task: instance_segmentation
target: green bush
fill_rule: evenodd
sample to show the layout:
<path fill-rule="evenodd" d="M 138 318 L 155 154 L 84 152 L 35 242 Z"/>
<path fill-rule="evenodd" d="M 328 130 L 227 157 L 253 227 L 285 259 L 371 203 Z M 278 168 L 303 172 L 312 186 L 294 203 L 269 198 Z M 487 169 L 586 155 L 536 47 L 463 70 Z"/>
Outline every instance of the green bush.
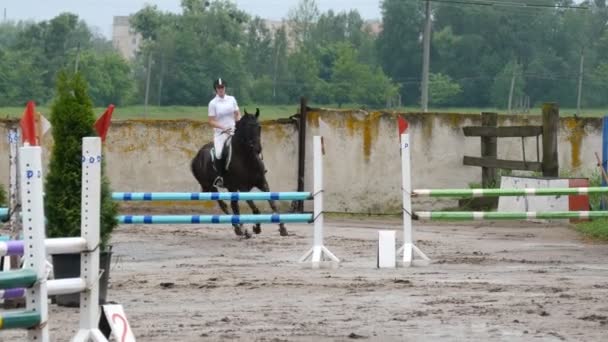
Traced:
<path fill-rule="evenodd" d="M 88 93 L 86 81 L 79 73 L 71 74 L 63 71 L 58 74 L 56 96 L 52 105 L 50 118 L 54 143 L 49 164 L 49 170 L 45 184 L 45 212 L 47 219 L 47 234 L 49 238 L 58 237 L 71 237 L 80 236 L 81 203 L 82 137 L 97 136 L 93 126 L 95 121 L 92 102 Z M 105 175 L 104 165 L 102 162 L 101 221 L 101 246 L 104 250 L 110 238 L 113 230 L 118 224 L 116 217 L 118 210 L 117 204 L 112 201 L 109 183 Z"/>
<path fill-rule="evenodd" d="M 6 206 L 7 203 L 5 202 L 7 201 L 6 196 L 6 192 L 3 185 L 1 183 L 0 185 L 0 206 Z"/>

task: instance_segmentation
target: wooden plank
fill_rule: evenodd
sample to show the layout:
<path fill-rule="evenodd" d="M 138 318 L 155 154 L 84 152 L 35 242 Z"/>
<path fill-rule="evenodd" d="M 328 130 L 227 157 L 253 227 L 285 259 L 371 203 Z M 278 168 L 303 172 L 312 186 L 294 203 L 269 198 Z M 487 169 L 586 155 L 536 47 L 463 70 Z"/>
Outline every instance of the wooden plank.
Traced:
<path fill-rule="evenodd" d="M 464 136 L 498 137 L 525 137 L 538 136 L 543 133 L 543 126 L 517 126 L 495 127 L 471 126 L 463 127 Z"/>
<path fill-rule="evenodd" d="M 538 162 L 527 162 L 511 160 L 505 160 L 492 158 L 476 157 L 464 156 L 463 161 L 463 165 L 506 169 L 516 170 L 531 171 L 542 171 L 542 163 Z"/>

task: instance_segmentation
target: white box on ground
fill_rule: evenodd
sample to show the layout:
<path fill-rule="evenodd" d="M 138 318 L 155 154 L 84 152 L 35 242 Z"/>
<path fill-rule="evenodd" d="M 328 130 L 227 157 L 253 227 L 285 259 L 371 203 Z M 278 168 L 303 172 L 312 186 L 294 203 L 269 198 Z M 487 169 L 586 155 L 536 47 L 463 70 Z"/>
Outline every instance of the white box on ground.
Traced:
<path fill-rule="evenodd" d="M 396 268 L 396 250 L 395 246 L 396 240 L 395 236 L 395 231 L 379 231 L 378 247 L 377 264 L 377 268 Z"/>

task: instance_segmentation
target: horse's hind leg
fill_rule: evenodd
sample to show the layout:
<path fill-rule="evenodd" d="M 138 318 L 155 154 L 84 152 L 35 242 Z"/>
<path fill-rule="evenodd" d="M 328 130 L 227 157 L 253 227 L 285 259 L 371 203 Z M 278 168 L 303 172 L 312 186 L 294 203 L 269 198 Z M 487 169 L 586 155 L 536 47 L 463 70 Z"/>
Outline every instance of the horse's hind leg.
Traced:
<path fill-rule="evenodd" d="M 283 222 L 279 223 L 279 231 L 281 236 L 288 236 L 288 232 Z M 258 188 L 263 192 L 270 192 L 268 184 L 266 180 L 264 180 L 260 185 Z M 268 200 L 270 206 L 273 211 L 274 215 L 278 213 L 278 211 L 274 200 L 270 199 L 272 200 Z"/>
<path fill-rule="evenodd" d="M 252 200 L 246 200 L 247 203 L 251 209 L 253 214 L 260 214 L 260 210 L 257 207 Z M 254 224 L 253 230 L 255 234 L 260 234 L 261 232 L 261 226 L 259 222 Z"/>

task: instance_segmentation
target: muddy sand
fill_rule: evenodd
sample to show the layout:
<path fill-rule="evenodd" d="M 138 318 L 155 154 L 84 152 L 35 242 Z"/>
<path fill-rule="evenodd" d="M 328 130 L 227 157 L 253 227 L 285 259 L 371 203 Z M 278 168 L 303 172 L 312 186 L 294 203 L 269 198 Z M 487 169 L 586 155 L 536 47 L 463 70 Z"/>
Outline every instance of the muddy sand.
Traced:
<path fill-rule="evenodd" d="M 376 252 L 379 229 L 397 230 L 397 241 L 401 242 L 401 219 L 326 219 L 325 245 L 342 261 L 337 268 L 313 269 L 297 261 L 311 246 L 312 225 L 287 224 L 291 237 L 280 237 L 274 225 L 263 225 L 263 233 L 247 240 L 236 237 L 229 226 L 157 225 L 121 225 L 112 238 L 114 252 L 107 300 L 122 304 L 138 341 L 349 341 L 353 340 L 396 341 L 608 341 L 608 245 L 588 242 L 565 224 L 527 222 L 415 223 L 416 245 L 432 259 L 429 265 L 406 268 L 376 269 Z M 52 341 L 68 341 L 78 328 L 78 310 L 54 305 L 50 306 L 50 329 Z M 25 331 L 1 331 L 0 341 L 25 341 Z"/>

